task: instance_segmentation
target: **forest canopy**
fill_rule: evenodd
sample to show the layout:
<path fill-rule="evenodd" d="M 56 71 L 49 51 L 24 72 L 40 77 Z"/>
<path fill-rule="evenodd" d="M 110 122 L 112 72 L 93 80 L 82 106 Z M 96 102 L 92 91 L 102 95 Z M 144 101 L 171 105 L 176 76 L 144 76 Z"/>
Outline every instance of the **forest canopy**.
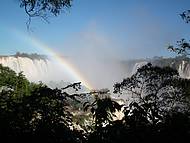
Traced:
<path fill-rule="evenodd" d="M 41 83 L 38 84 L 29 82 L 22 73 L 17 74 L 7 67 L 0 66 L 0 137 L 9 141 L 21 141 L 34 142 L 38 141 L 45 142 L 56 142 L 61 143 L 66 142 L 75 143 L 79 142 L 88 143 L 98 142 L 115 143 L 124 141 L 140 143 L 141 142 L 149 142 L 152 140 L 157 140 L 161 142 L 174 141 L 184 141 L 188 139 L 190 130 L 189 105 L 190 98 L 189 94 L 190 80 L 180 78 L 177 71 L 168 67 L 158 67 L 147 64 L 138 69 L 135 74 L 114 85 L 115 93 L 122 94 L 130 99 L 123 104 L 120 104 L 112 98 L 109 90 L 92 91 L 88 93 L 79 93 L 69 94 L 64 90 L 68 88 L 80 89 L 80 83 L 74 83 L 62 89 L 52 89 Z M 83 111 L 80 109 L 76 112 L 71 108 L 76 101 L 84 107 Z M 123 113 L 123 119 L 114 118 L 118 115 L 114 113 L 118 112 Z M 95 97 L 89 100 L 89 96 Z M 77 124 L 80 128 L 76 128 Z M 88 125 L 86 124 L 88 120 Z"/>

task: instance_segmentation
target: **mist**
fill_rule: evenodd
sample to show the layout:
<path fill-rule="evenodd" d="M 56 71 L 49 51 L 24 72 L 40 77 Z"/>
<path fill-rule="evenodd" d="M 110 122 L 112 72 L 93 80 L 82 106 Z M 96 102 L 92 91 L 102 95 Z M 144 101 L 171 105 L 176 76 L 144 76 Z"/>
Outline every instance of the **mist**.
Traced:
<path fill-rule="evenodd" d="M 70 50 L 64 52 L 68 58 L 67 58 L 81 74 L 92 86 L 94 88 L 98 89 L 103 88 L 107 88 L 111 89 L 112 88 L 114 83 L 118 81 L 120 81 L 125 77 L 127 73 L 126 72 L 121 64 L 122 57 L 122 55 L 120 47 L 116 48 L 118 44 L 109 36 L 104 33 L 100 32 L 96 27 L 96 25 L 92 24 L 92 25 L 82 32 L 77 33 L 65 42 L 63 48 L 65 47 Z"/>

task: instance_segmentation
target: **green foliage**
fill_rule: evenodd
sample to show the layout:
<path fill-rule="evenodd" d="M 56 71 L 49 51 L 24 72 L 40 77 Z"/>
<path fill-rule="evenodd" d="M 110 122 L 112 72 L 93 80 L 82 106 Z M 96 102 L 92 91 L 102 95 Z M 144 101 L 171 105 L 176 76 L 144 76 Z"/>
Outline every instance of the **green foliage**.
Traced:
<path fill-rule="evenodd" d="M 22 73 L 17 74 L 8 68 L 0 65 L 0 85 L 1 89 L 0 94 L 0 136 L 2 140 L 6 139 L 7 142 L 52 142 L 61 143 L 65 142 L 70 143 L 114 143 L 126 141 L 135 143 L 146 142 L 151 142 L 155 141 L 160 142 L 183 142 L 189 138 L 190 134 L 189 90 L 190 80 L 186 79 L 181 79 L 177 71 L 168 67 L 159 67 L 148 64 L 138 69 L 136 73 L 130 77 L 125 79 L 121 83 L 117 83 L 113 86 L 116 93 L 123 94 L 131 98 L 125 106 L 119 104 L 110 98 L 109 90 L 92 91 L 88 93 L 74 94 L 70 94 L 66 92 L 68 88 L 73 88 L 77 91 L 80 87 L 80 82 L 69 85 L 61 89 L 52 89 L 41 83 L 39 84 L 31 83 L 26 79 Z M 72 100 L 76 102 L 80 103 L 80 98 L 83 98 L 87 96 L 93 96 L 93 101 L 91 100 L 83 104 L 84 110 L 88 110 L 92 114 L 82 112 L 78 112 L 77 116 L 71 113 L 74 111 L 71 108 Z M 85 132 L 75 129 L 75 123 L 83 124 L 85 120 L 92 117 L 95 120 L 88 133 L 88 127 L 84 128 Z M 116 111 L 124 112 L 124 116 L 122 120 L 113 120 Z"/>
<path fill-rule="evenodd" d="M 1 87 L 0 96 L 0 136 L 2 140 L 5 139 L 8 141 L 22 141 L 29 142 L 27 141 L 35 142 L 39 141 L 48 142 L 78 142 L 83 140 L 83 136 L 78 130 L 72 129 L 73 127 L 72 115 L 68 109 L 69 105 L 68 98 L 74 100 L 77 95 L 70 95 L 65 92 L 64 93 L 64 89 L 51 89 L 44 85 L 40 83 L 40 84 L 31 83 L 26 79 L 22 73 L 17 74 L 8 68 L 0 65 L 0 83 Z M 68 88 L 73 87 L 76 89 L 80 83 L 74 83 L 73 86 L 71 84 Z"/>
<path fill-rule="evenodd" d="M 4 90 L 10 90 L 14 93 L 16 97 L 20 97 L 28 95 L 30 95 L 31 91 L 35 88 L 39 86 L 39 85 L 32 83 L 29 82 L 22 73 L 23 72 L 16 74 L 14 71 L 7 67 L 3 67 L 0 63 L 0 87 L 1 91 Z"/>
<path fill-rule="evenodd" d="M 0 63 L 0 87 L 3 88 L 12 88 L 10 89 L 15 88 L 16 80 L 17 80 L 17 76 L 15 72 L 9 68 L 7 67 L 3 67 Z"/>
<path fill-rule="evenodd" d="M 77 142 L 77 138 L 81 137 L 78 136 L 79 132 L 74 130 L 72 131 L 70 127 L 72 127 L 72 114 L 67 110 L 67 106 L 66 97 L 60 90 L 56 89 L 53 90 L 45 86 L 40 86 L 31 92 L 30 96 L 24 96 L 16 100 L 13 92 L 7 92 L 5 91 L 1 92 L 0 99 L 0 118 L 1 116 L 0 123 L 1 128 L 0 135 L 4 138 L 9 136 L 13 137 L 11 139 L 19 140 L 23 140 L 28 135 L 33 142 L 39 141 L 58 142 L 64 141 L 69 142 Z"/>

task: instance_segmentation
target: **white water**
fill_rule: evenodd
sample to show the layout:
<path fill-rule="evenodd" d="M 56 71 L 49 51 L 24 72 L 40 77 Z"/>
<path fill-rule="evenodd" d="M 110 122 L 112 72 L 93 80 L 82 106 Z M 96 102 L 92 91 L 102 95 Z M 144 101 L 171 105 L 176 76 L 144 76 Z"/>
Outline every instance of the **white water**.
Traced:
<path fill-rule="evenodd" d="M 6 57 L 0 57 L 0 64 L 1 64 L 10 68 L 16 72 L 17 73 L 24 71 L 23 72 L 23 73 L 26 77 L 28 80 L 36 82 L 41 81 L 47 83 L 49 83 L 49 81 L 58 81 L 60 82 L 61 80 L 65 82 L 79 82 L 77 81 L 73 81 L 72 77 L 64 70 L 66 69 L 62 69 L 60 65 L 50 60 L 46 59 L 33 59 L 26 57 L 4 56 Z M 186 61 L 181 61 L 181 62 L 178 66 L 178 71 L 181 77 L 186 78 L 190 78 L 190 64 Z M 131 69 L 132 69 L 131 72 L 133 73 L 125 73 L 129 75 L 136 73 L 137 69 L 141 67 L 147 63 L 147 61 L 142 61 L 140 62 L 134 63 L 134 64 Z M 108 78 L 102 76 L 99 80 L 98 77 L 99 77 L 96 72 L 96 76 L 92 77 L 92 78 L 91 82 L 104 84 L 107 82 Z M 117 75 L 121 75 L 121 81 L 123 77 L 124 78 L 125 78 L 124 73 L 127 72 L 124 67 L 123 70 L 124 71 L 114 72 L 115 74 L 112 75 L 112 79 L 116 73 L 116 76 Z M 88 68 L 86 68 L 84 72 L 88 72 Z M 98 81 L 93 81 L 93 78 L 96 78 Z M 120 82 L 117 80 L 113 81 L 116 82 Z M 113 71 L 110 68 L 109 71 Z M 95 73 L 91 73 L 92 76 Z M 129 68 L 128 65 L 126 68 Z M 119 68 L 115 68 L 115 70 L 117 69 Z"/>
<path fill-rule="evenodd" d="M 61 69 L 58 65 L 51 61 L 46 59 L 33 59 L 25 57 L 20 57 L 8 56 L 6 57 L 0 57 L 0 64 L 3 64 L 1 65 L 6 66 L 15 71 L 16 73 L 23 72 L 23 73 L 26 77 L 28 79 L 31 81 L 37 82 L 40 81 L 46 82 L 54 80 L 53 81 L 63 80 L 68 81 L 70 80 L 67 74 L 65 72 L 64 74 L 64 69 Z"/>
<path fill-rule="evenodd" d="M 133 74 L 137 72 L 137 68 L 138 69 L 143 66 L 147 64 L 149 62 L 143 61 L 141 62 L 135 63 L 134 67 L 133 65 L 132 73 L 130 74 Z"/>
<path fill-rule="evenodd" d="M 179 74 L 182 78 L 186 78 L 190 79 L 190 63 L 186 61 L 182 60 L 184 61 L 180 61 L 182 62 L 178 65 L 178 69 L 177 69 L 179 73 Z M 133 67 L 132 74 L 134 74 L 137 70 L 139 68 L 148 63 L 147 61 L 143 61 L 141 62 L 135 63 Z"/>
<path fill-rule="evenodd" d="M 186 78 L 190 78 L 190 63 L 189 63 L 186 61 L 182 61 L 182 62 L 179 66 L 178 71 L 181 77 Z"/>

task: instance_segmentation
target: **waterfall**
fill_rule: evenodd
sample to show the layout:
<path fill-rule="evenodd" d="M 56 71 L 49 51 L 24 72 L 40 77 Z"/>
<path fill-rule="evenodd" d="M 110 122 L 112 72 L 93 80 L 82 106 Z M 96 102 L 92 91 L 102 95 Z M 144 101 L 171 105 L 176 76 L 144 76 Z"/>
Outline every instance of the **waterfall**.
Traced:
<path fill-rule="evenodd" d="M 51 78 L 53 74 L 53 71 L 54 67 L 52 62 L 47 59 L 33 59 L 26 57 L 20 57 L 10 56 L 6 56 L 4 57 L 0 57 L 0 64 L 3 64 L 1 65 L 6 66 L 15 71 L 16 73 L 23 72 L 23 73 L 26 77 L 28 79 L 31 81 L 46 81 L 47 79 L 52 80 Z"/>
<path fill-rule="evenodd" d="M 181 77 L 186 78 L 190 78 L 190 63 L 188 63 L 188 62 L 183 60 L 179 66 L 178 71 Z"/>
<path fill-rule="evenodd" d="M 169 65 L 167 61 L 166 63 L 168 64 L 164 64 L 163 61 L 159 60 L 161 61 L 154 63 L 154 61 L 150 62 L 154 64 L 152 65 L 159 66 L 162 64 L 162 68 L 164 66 L 169 66 L 173 68 L 177 68 L 175 69 L 178 70 L 180 77 L 185 78 L 186 78 L 190 79 L 190 62 L 183 60 L 179 61 L 178 60 L 175 64 L 172 60 L 171 64 L 169 61 Z M 139 62 L 135 62 L 133 67 L 131 75 L 132 74 L 134 74 L 137 70 L 137 69 L 141 67 L 151 61 L 141 61 Z M 174 65 L 176 66 L 173 66 Z"/>
<path fill-rule="evenodd" d="M 49 83 L 50 81 L 54 81 L 60 83 L 60 81 L 67 82 L 76 82 L 68 73 L 63 67 L 61 69 L 60 63 L 52 62 L 54 61 L 47 58 L 33 57 L 32 58 L 28 56 L 0 56 L 0 64 L 1 64 L 8 67 L 13 70 L 17 73 L 22 72 L 26 77 L 28 79 L 31 81 L 36 82 L 41 81 L 45 83 Z M 135 73 L 137 69 L 150 62 L 154 65 L 161 66 L 170 66 L 177 69 L 181 77 L 186 78 L 190 78 L 190 61 L 189 59 L 165 58 L 161 58 L 159 59 L 153 59 L 149 60 L 145 59 L 140 59 L 128 61 L 124 61 L 127 63 L 122 62 L 120 70 L 118 70 L 118 72 L 115 71 L 117 74 L 121 79 L 127 77 L 125 76 L 130 76 Z M 110 83 L 109 79 L 104 80 L 103 78 L 99 79 L 95 76 L 92 78 L 96 78 L 100 82 L 103 80 L 108 82 L 109 83 Z M 112 81 L 116 83 L 117 80 Z M 88 67 L 86 67 L 88 72 Z"/>
<path fill-rule="evenodd" d="M 141 62 L 135 63 L 133 67 L 132 71 L 131 75 L 132 74 L 136 73 L 139 68 L 147 64 L 149 62 L 143 61 Z"/>
<path fill-rule="evenodd" d="M 0 64 L 3 64 L 1 65 L 6 66 L 15 71 L 16 73 L 23 72 L 23 73 L 27 79 L 33 82 L 37 82 L 41 81 L 47 83 L 50 81 L 59 81 L 64 80 L 62 81 L 70 82 L 72 79 L 70 75 L 67 75 L 69 74 L 65 72 L 65 69 L 59 67 L 61 66 L 55 62 L 54 62 L 51 60 L 43 58 L 34 58 L 14 56 L 1 56 L 0 59 Z"/>

